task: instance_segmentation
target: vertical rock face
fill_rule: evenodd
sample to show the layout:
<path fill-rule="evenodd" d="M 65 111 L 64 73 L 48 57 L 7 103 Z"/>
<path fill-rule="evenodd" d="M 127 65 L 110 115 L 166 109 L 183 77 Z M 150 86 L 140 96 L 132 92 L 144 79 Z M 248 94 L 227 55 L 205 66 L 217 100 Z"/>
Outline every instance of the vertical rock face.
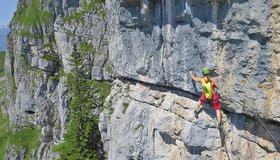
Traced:
<path fill-rule="evenodd" d="M 277 27 L 279 23 L 279 2 L 262 0 L 226 0 L 179 0 L 175 1 L 167 0 L 124 0 L 122 1 L 105 1 L 109 16 L 108 23 L 111 40 L 109 44 L 110 60 L 115 73 L 121 77 L 138 81 L 137 85 L 130 86 L 131 92 L 125 92 L 121 89 L 115 88 L 108 100 L 113 109 L 103 113 L 100 125 L 109 159 L 222 159 L 277 159 L 279 148 L 279 126 L 279 73 L 278 38 Z M 200 70 L 206 66 L 214 71 L 213 75 L 220 85 L 221 101 L 226 112 L 223 113 L 225 126 L 224 134 L 214 127 L 215 115 L 211 110 L 206 109 L 198 120 L 194 119 L 192 112 L 196 99 L 186 95 L 180 95 L 176 88 L 191 94 L 200 95 L 200 86 L 192 83 L 188 71 L 193 70 L 201 77 Z M 153 85 L 165 87 L 174 92 L 164 98 L 159 95 L 165 94 L 161 89 L 152 90 Z M 179 107 L 176 103 L 177 98 L 184 99 L 183 106 Z M 151 84 L 147 86 L 140 86 L 141 82 Z M 121 112 L 125 106 L 126 111 Z M 124 84 L 117 84 L 118 87 Z"/>
<path fill-rule="evenodd" d="M 274 110 L 276 111 L 274 114 L 275 116 L 278 111 L 279 113 L 280 95 L 279 91 L 280 89 L 280 66 L 279 62 L 280 58 L 280 54 L 279 50 L 280 50 L 279 46 L 280 42 L 280 36 L 279 32 L 276 32 L 280 29 L 279 26 L 280 20 L 279 15 L 278 17 L 280 10 L 280 6 L 278 1 L 272 1 L 271 4 L 272 7 L 271 14 L 270 18 L 269 18 L 271 34 L 271 42 L 272 52 L 274 53 L 272 57 L 272 63 L 273 69 L 276 73 L 276 78 L 274 75 L 275 82 L 274 84 L 276 92 L 272 90 L 270 93 L 274 96 L 275 100 L 272 102 L 274 102 L 274 106 L 276 106 Z"/>
<path fill-rule="evenodd" d="M 104 79 L 108 79 L 109 75 L 105 70 L 106 54 L 106 47 L 101 42 L 106 35 L 106 25 L 105 21 L 94 13 L 83 15 L 87 20 L 83 25 L 74 19 L 67 20 L 67 17 L 82 10 L 83 5 L 79 1 L 63 0 L 53 1 L 26 0 L 18 2 L 18 9 L 11 23 L 11 32 L 8 37 L 8 50 L 5 67 L 7 83 L 7 103 L 6 112 L 9 117 L 13 131 L 15 131 L 31 126 L 41 129 L 41 133 L 39 141 L 40 145 L 32 155 L 35 159 L 53 159 L 60 156 L 52 151 L 52 145 L 61 143 L 69 121 L 70 106 L 71 94 L 70 96 L 66 77 L 61 74 L 68 74 L 72 67 L 70 63 L 73 45 L 83 43 L 86 45 L 99 47 L 97 51 L 105 51 L 104 54 L 99 54 L 92 57 L 88 57 L 88 61 L 93 65 L 89 66 L 91 70 L 87 76 L 99 80 Z M 14 147 L 10 146 L 4 159 L 26 158 L 26 151 L 21 150 L 21 155 L 17 156 Z M 86 47 L 85 52 L 89 52 Z"/>
<path fill-rule="evenodd" d="M 277 143 L 273 139 L 259 121 L 243 114 L 231 113 L 223 114 L 224 130 L 220 130 L 216 128 L 215 112 L 211 107 L 205 107 L 199 115 L 199 120 L 194 117 L 193 112 L 196 101 L 192 100 L 192 96 L 183 92 L 175 90 L 170 90 L 160 87 L 156 87 L 139 83 L 128 84 L 117 80 L 114 83 L 111 94 L 107 98 L 107 103 L 112 104 L 113 112 L 106 111 L 101 114 L 100 121 L 100 128 L 103 138 L 105 149 L 108 153 L 108 159 L 276 159 L 279 155 Z M 270 123 L 266 125 L 273 136 L 278 138 L 280 126 Z"/>
<path fill-rule="evenodd" d="M 277 13 L 277 2 L 262 0 L 255 1 L 251 0 L 239 0 L 233 1 L 219 0 L 202 0 L 196 1 L 186 0 L 170 1 L 172 0 L 160 1 L 149 0 L 145 1 L 136 0 L 134 1 L 107 1 L 107 5 L 109 12 L 110 35 L 113 38 L 109 46 L 111 54 L 110 58 L 116 73 L 124 77 L 131 78 L 141 81 L 164 86 L 169 86 L 182 89 L 196 94 L 196 87 L 192 83 L 188 71 L 193 70 L 199 73 L 202 68 L 207 67 L 215 71 L 215 76 L 222 87 L 220 92 L 224 98 L 225 107 L 229 110 L 240 113 L 251 115 L 256 111 L 265 119 L 272 119 L 279 122 L 279 116 L 276 114 L 279 109 L 279 105 L 277 105 L 277 88 L 276 71 L 278 66 L 274 62 L 277 52 L 276 44 L 278 33 L 275 32 L 278 20 Z"/>
<path fill-rule="evenodd" d="M 8 38 L 8 50 L 5 67 L 7 83 L 7 113 L 14 131 L 22 127 L 26 127 L 30 125 L 36 126 L 41 128 L 40 145 L 36 152 L 32 155 L 38 159 L 52 159 L 51 145 L 60 142 L 62 137 L 66 123 L 68 108 L 69 97 L 65 95 L 66 90 L 63 79 L 59 80 L 51 79 L 59 70 L 58 60 L 45 58 L 49 55 L 52 57 L 57 57 L 56 49 L 53 37 L 54 31 L 53 22 L 59 15 L 63 15 L 66 11 L 68 6 L 66 2 L 58 1 L 57 2 L 47 1 L 41 2 L 37 0 L 28 1 L 28 0 L 19 1 L 17 13 L 11 23 L 11 32 Z M 11 147 L 5 157 L 7 159 L 14 159 L 13 152 Z M 21 155 L 19 159 L 23 159 L 26 151 L 21 151 Z M 32 11 L 37 13 L 29 13 Z"/>
<path fill-rule="evenodd" d="M 52 145 L 62 143 L 69 119 L 71 95 L 66 83 L 67 79 L 63 74 L 69 73 L 73 67 L 71 60 L 74 46 L 78 45 L 82 53 L 92 52 L 98 53 L 85 58 L 83 62 L 89 66 L 84 76 L 88 79 L 113 81 L 113 87 L 105 103 L 105 109 L 100 115 L 99 127 L 105 150 L 110 160 L 119 159 L 275 159 L 279 156 L 280 93 L 279 36 L 279 1 L 275 0 L 137 0 L 105 0 L 106 18 L 84 4 L 94 1 L 54 0 L 21 0 L 18 5 L 18 10 L 10 26 L 11 32 L 8 37 L 8 51 L 5 64 L 7 84 L 7 106 L 5 110 L 9 117 L 13 131 L 32 125 L 41 129 L 40 147 L 31 154 L 34 159 L 52 159 L 59 158 L 59 154 L 52 151 Z M 200 76 L 200 70 L 205 67 L 212 69 L 213 75 L 220 85 L 221 100 L 224 110 L 223 114 L 224 130 L 216 129 L 215 111 L 209 106 L 204 109 L 197 120 L 193 115 L 193 109 L 201 92 L 200 85 L 193 83 L 188 73 L 191 69 Z M 9 146 L 5 159 L 24 159 L 26 150 L 17 152 L 13 146 Z M 29 11 L 36 12 L 35 16 L 28 15 Z M 23 18 L 31 16 L 32 20 Z"/>

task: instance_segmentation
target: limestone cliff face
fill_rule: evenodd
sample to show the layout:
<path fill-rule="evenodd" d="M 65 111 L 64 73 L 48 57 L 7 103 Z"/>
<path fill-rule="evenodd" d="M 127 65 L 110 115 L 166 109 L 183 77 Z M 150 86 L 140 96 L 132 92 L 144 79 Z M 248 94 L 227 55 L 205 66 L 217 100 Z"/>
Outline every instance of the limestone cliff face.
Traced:
<path fill-rule="evenodd" d="M 80 44 L 82 41 L 88 45 L 97 46 L 99 50 L 107 50 L 100 42 L 105 35 L 105 25 L 104 21 L 93 14 L 85 15 L 84 19 L 88 19 L 83 26 L 77 22 L 64 21 L 63 18 L 81 10 L 82 6 L 79 7 L 79 1 L 64 0 L 54 1 L 25 0 L 18 3 L 18 9 L 11 23 L 11 32 L 8 38 L 8 52 L 5 65 L 7 84 L 7 102 L 6 113 L 9 117 L 13 131 L 15 132 L 21 129 L 30 127 L 37 128 L 41 131 L 38 148 L 32 152 L 32 156 L 36 159 L 53 159 L 58 157 L 58 154 L 53 153 L 52 149 L 52 145 L 61 143 L 69 121 L 70 105 L 69 107 L 71 97 L 68 86 L 66 84 L 67 79 L 63 74 L 69 73 L 72 67 L 70 63 L 73 48 L 73 44 Z M 106 58 L 104 58 L 107 52 L 103 53 L 94 57 L 88 57 L 92 65 L 89 67 L 95 72 L 87 74 L 88 78 L 96 74 L 99 79 L 104 79 L 101 70 L 104 65 Z M 8 149 L 5 159 L 21 159 L 26 158 L 26 149 L 22 148 L 19 151 L 11 145 Z M 98 24 L 92 25 L 93 22 Z"/>
<path fill-rule="evenodd" d="M 277 159 L 279 155 L 277 148 L 277 144 L 258 120 L 242 114 L 223 112 L 224 131 L 220 130 L 216 128 L 215 112 L 211 107 L 206 107 L 199 115 L 199 119 L 196 119 L 193 114 L 194 107 L 196 103 L 191 95 L 181 91 L 167 89 L 139 83 L 128 83 L 120 81 L 115 81 L 111 93 L 107 99 L 107 103 L 111 103 L 114 109 L 113 113 L 106 111 L 101 114 L 100 119 L 101 120 L 100 127 L 104 144 L 104 148 L 108 153 L 108 159 L 174 159 L 178 160 L 191 159 Z M 275 137 L 279 137 L 279 132 L 280 127 L 275 123 L 265 123 L 269 130 Z"/>
<path fill-rule="evenodd" d="M 71 98 L 65 74 L 69 73 L 73 67 L 71 56 L 76 45 L 80 47 L 81 52 L 91 52 L 100 53 L 86 57 L 83 62 L 88 65 L 88 70 L 84 76 L 89 79 L 113 82 L 112 90 L 105 102 L 106 109 L 101 113 L 99 126 L 104 147 L 109 159 L 266 159 L 277 159 L 279 155 L 280 96 L 279 33 L 279 15 L 280 3 L 276 0 L 122 0 L 118 1 L 106 0 L 103 6 L 107 16 L 102 16 L 93 9 L 86 7 L 91 1 L 59 0 L 24 0 L 19 2 L 17 12 L 11 24 L 6 61 L 7 95 L 7 107 L 5 111 L 8 115 L 14 132 L 31 125 L 41 129 L 40 147 L 31 154 L 34 159 L 51 159 L 58 158 L 59 154 L 52 151 L 52 146 L 63 142 L 63 136 L 67 131 L 71 107 L 70 102 Z M 213 70 L 213 75 L 220 85 L 221 100 L 223 108 L 224 133 L 215 128 L 215 112 L 209 106 L 195 119 L 193 115 L 193 109 L 201 92 L 200 85 L 193 83 L 188 73 L 191 69 L 201 76 L 200 71 L 204 66 Z M 24 159 L 26 150 L 22 149 L 19 155 L 11 144 L 4 159 Z M 28 13 L 25 9 L 32 6 L 39 15 L 34 21 L 23 19 Z"/>
<path fill-rule="evenodd" d="M 58 80 L 50 78 L 59 71 L 59 66 L 58 61 L 45 58 L 47 54 L 53 57 L 58 57 L 57 47 L 54 41 L 54 23 L 56 18 L 67 13 L 67 8 L 71 6 L 71 2 L 61 1 L 51 2 L 53 1 L 44 1 L 24 0 L 18 2 L 18 9 L 10 25 L 11 32 L 8 38 L 8 50 L 5 67 L 7 83 L 7 107 L 6 111 L 10 120 L 10 124 L 14 131 L 26 127 L 30 125 L 40 127 L 41 132 L 40 147 L 33 153 L 33 157 L 37 159 L 52 159 L 53 156 L 51 150 L 52 145 L 61 141 L 62 133 L 64 133 L 67 120 L 68 106 L 69 97 L 64 93 L 68 93 L 64 83 L 66 81 L 62 78 Z M 4 159 L 23 159 L 26 151 L 22 148 L 19 155 L 15 153 L 14 148 L 10 146 Z M 44 10 L 50 17 L 40 16 Z M 35 13 L 28 13 L 32 8 Z M 38 14 L 32 16 L 31 14 Z"/>
<path fill-rule="evenodd" d="M 109 34 L 112 38 L 109 44 L 110 60 L 116 74 L 122 77 L 148 83 L 147 87 L 138 83 L 130 86 L 128 92 L 123 88 L 114 87 L 115 89 L 108 98 L 115 110 L 112 115 L 105 112 L 101 126 L 103 133 L 106 149 L 109 153 L 109 159 L 119 158 L 124 159 L 244 159 L 277 159 L 279 148 L 279 111 L 279 69 L 278 37 L 277 28 L 279 21 L 279 2 L 262 0 L 255 1 L 251 0 L 200 0 L 196 1 L 186 0 L 175 1 L 171 0 L 157 1 L 125 0 L 123 1 L 107 1 Z M 215 114 L 207 109 L 198 120 L 194 119 L 192 111 L 194 107 L 196 98 L 191 95 L 200 95 L 200 86 L 193 83 L 188 73 L 190 70 L 195 71 L 201 76 L 200 70 L 205 67 L 210 68 L 214 71 L 213 75 L 221 86 L 220 93 L 224 111 L 225 132 L 221 133 L 214 126 Z M 265 121 L 266 130 L 260 121 Z M 165 93 L 161 88 L 168 88 Z M 180 95 L 180 91 L 187 92 Z M 124 86 L 116 82 L 118 86 Z M 272 136 L 268 135 L 270 130 Z"/>
<path fill-rule="evenodd" d="M 275 15 L 277 4 L 272 5 L 273 1 L 260 0 L 256 1 L 244 0 L 227 1 L 221 0 L 205 0 L 191 1 L 187 0 L 169 1 L 136 1 L 108 1 L 106 5 L 110 8 L 109 13 L 111 18 L 109 19 L 110 33 L 114 39 L 109 45 L 112 57 L 111 58 L 113 66 L 118 74 L 124 77 L 136 79 L 145 82 L 165 86 L 175 87 L 196 94 L 198 86 L 194 86 L 188 73 L 189 70 L 197 71 L 200 75 L 201 68 L 206 67 L 210 68 L 215 71 L 215 76 L 222 87 L 220 91 L 224 100 L 226 109 L 239 113 L 244 113 L 252 116 L 254 111 L 258 112 L 263 118 L 275 120 L 279 122 L 277 99 L 277 89 L 276 70 L 277 66 L 274 62 L 277 52 L 272 47 L 276 45 L 277 34 L 274 30 L 277 23 L 277 16 L 271 16 L 271 14 Z"/>

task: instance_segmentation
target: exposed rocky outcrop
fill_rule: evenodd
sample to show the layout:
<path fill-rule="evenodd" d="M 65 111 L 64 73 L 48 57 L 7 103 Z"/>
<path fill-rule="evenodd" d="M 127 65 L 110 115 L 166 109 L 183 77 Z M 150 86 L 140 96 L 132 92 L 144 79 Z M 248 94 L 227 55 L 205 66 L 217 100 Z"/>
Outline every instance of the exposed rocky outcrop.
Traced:
<path fill-rule="evenodd" d="M 191 95 L 185 92 L 158 87 L 137 82 L 132 84 L 116 80 L 113 85 L 111 94 L 108 97 L 106 102 L 111 104 L 114 112 L 107 111 L 102 113 L 100 119 L 100 126 L 103 140 L 105 144 L 105 148 L 108 153 L 108 159 L 276 159 L 280 155 L 277 152 L 278 146 L 268 132 L 260 122 L 245 114 L 231 113 L 223 113 L 224 130 L 220 130 L 216 128 L 215 112 L 212 108 L 206 107 L 199 115 L 199 119 L 196 119 L 193 114 L 194 107 L 196 103 Z M 278 138 L 279 125 L 270 123 L 265 124 L 273 135 Z"/>
<path fill-rule="evenodd" d="M 99 128 L 104 148 L 109 159 L 275 159 L 279 158 L 280 92 L 280 82 L 279 15 L 280 3 L 276 0 L 124 0 L 117 1 L 107 0 L 102 6 L 105 12 L 96 9 L 94 0 L 81 1 L 67 0 L 21 0 L 18 5 L 18 10 L 10 26 L 11 32 L 8 38 L 8 51 L 6 59 L 7 106 L 4 110 L 9 117 L 11 128 L 16 132 L 31 125 L 41 131 L 39 148 L 29 153 L 33 159 L 59 159 L 59 153 L 52 151 L 53 146 L 62 143 L 70 120 L 71 104 L 71 93 L 67 84 L 67 76 L 74 68 L 72 59 L 76 50 L 85 56 L 81 65 L 75 67 L 83 71 L 83 78 L 93 80 L 103 80 L 114 83 L 112 89 L 104 104 L 105 110 L 101 112 Z M 201 92 L 200 85 L 194 83 L 188 73 L 191 69 L 200 77 L 200 70 L 205 67 L 210 68 L 219 84 L 223 111 L 224 132 L 217 129 L 214 111 L 209 106 L 195 119 L 193 115 L 193 109 Z M 24 148 L 17 151 L 13 145 L 9 145 L 5 159 L 24 159 L 28 151 Z M 22 20 L 22 13 L 26 18 L 28 13 L 24 8 L 33 7 L 27 11 L 38 12 L 33 20 Z M 100 114 L 96 109 L 102 105 L 95 105 L 92 114 Z"/>
<path fill-rule="evenodd" d="M 110 58 L 116 73 L 124 77 L 131 78 L 148 83 L 179 88 L 192 93 L 197 94 L 196 89 L 199 86 L 194 86 L 188 73 L 189 70 L 200 72 L 201 68 L 206 67 L 210 68 L 215 71 L 215 75 L 221 86 L 221 91 L 225 106 L 229 110 L 239 113 L 244 113 L 252 116 L 255 110 L 265 119 L 272 119 L 279 122 L 279 117 L 277 113 L 278 108 L 276 95 L 279 96 L 276 85 L 276 70 L 278 66 L 273 62 L 276 56 L 272 46 L 277 39 L 277 32 L 271 33 L 271 27 L 275 30 L 271 22 L 278 24 L 275 19 L 268 21 L 271 14 L 277 12 L 277 4 L 271 5 L 272 1 L 260 0 L 256 1 L 246 0 L 237 0 L 233 1 L 219 0 L 206 0 L 192 1 L 188 0 L 174 1 L 138 1 L 136 0 L 131 3 L 124 1 L 108 1 L 107 5 L 109 12 L 110 35 L 113 39 L 109 45 L 112 53 Z M 275 38 L 271 38 L 272 34 Z"/>

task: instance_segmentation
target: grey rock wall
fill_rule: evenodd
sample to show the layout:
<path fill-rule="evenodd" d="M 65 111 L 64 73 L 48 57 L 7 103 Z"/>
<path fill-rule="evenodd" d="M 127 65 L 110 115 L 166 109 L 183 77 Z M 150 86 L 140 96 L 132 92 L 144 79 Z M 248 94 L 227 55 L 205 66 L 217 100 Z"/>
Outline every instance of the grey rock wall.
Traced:
<path fill-rule="evenodd" d="M 84 62 L 89 64 L 89 72 L 84 76 L 97 80 L 109 80 L 112 73 L 107 72 L 107 36 L 106 28 L 107 24 L 103 17 L 97 15 L 95 11 L 89 12 L 80 19 L 75 18 L 67 21 L 65 19 L 70 16 L 83 10 L 84 7 L 82 1 L 65 0 L 51 1 L 40 1 L 40 9 L 53 14 L 50 26 L 40 22 L 34 26 L 27 26 L 18 22 L 14 19 L 11 23 L 11 32 L 8 38 L 8 51 L 5 64 L 7 87 L 7 107 L 6 111 L 11 123 L 11 128 L 15 132 L 21 128 L 27 127 L 30 123 L 36 127 L 41 129 L 40 141 L 40 145 L 32 155 L 32 158 L 45 160 L 59 158 L 59 154 L 53 152 L 52 148 L 54 144 L 59 144 L 63 142 L 63 137 L 67 130 L 67 126 L 69 122 L 70 104 L 71 97 L 67 84 L 67 79 L 63 74 L 69 73 L 73 66 L 71 66 L 71 55 L 73 52 L 74 45 L 78 46 L 84 43 L 95 48 L 97 53 L 91 57 L 87 57 L 88 59 Z M 16 155 L 13 147 L 9 147 L 5 159 L 13 159 L 18 156 L 18 159 L 24 159 L 26 152 L 23 148 L 20 155 Z M 28 0 L 18 2 L 18 7 L 28 7 L 33 2 Z M 29 35 L 20 35 L 21 30 L 26 30 L 31 34 Z M 30 35 L 40 35 L 38 37 Z M 84 22 L 79 21 L 84 19 Z"/>
<path fill-rule="evenodd" d="M 8 38 L 8 51 L 5 66 L 7 86 L 7 113 L 9 117 L 11 128 L 15 131 L 21 128 L 27 127 L 30 123 L 38 128 L 41 128 L 40 145 L 33 153 L 33 159 L 52 159 L 60 157 L 57 153 L 53 153 L 52 149 L 52 145 L 61 143 L 69 120 L 69 107 L 70 97 L 65 77 L 59 77 L 59 72 L 62 67 L 61 65 L 65 66 L 65 72 L 70 70 L 67 66 L 67 62 L 62 61 L 62 64 L 57 63 L 62 59 L 62 55 L 69 56 L 72 51 L 71 42 L 66 50 L 61 50 L 63 46 L 61 41 L 68 42 L 60 35 L 64 33 L 57 34 L 58 31 L 63 30 L 63 25 L 56 25 L 56 23 L 61 17 L 69 15 L 71 11 L 70 7 L 78 7 L 79 3 L 75 1 L 58 0 L 60 1 L 40 1 L 42 9 L 54 14 L 53 21 L 48 27 L 41 23 L 36 26 L 26 26 L 19 24 L 14 19 L 11 23 L 11 32 Z M 22 150 L 20 155 L 17 155 L 13 147 L 8 147 L 5 159 L 24 159 L 26 151 Z M 23 36 L 18 33 L 25 28 L 32 34 L 43 36 L 41 37 Z M 31 1 L 19 1 L 18 7 L 30 6 Z M 47 56 L 58 57 L 54 60 L 45 58 Z M 59 78 L 52 78 L 57 75 Z M 70 38 L 65 36 L 66 39 Z"/>
<path fill-rule="evenodd" d="M 275 84 L 278 83 L 276 79 L 276 65 L 273 61 L 276 53 L 272 49 L 273 41 L 271 38 L 272 34 L 270 29 L 273 25 L 268 21 L 273 11 L 271 1 L 261 0 L 200 0 L 196 1 L 188 0 L 177 0 L 179 1 L 165 0 L 156 1 L 150 0 L 137 0 L 133 1 L 107 1 L 106 5 L 109 17 L 108 21 L 111 40 L 109 45 L 110 57 L 114 70 L 118 76 L 134 79 L 148 83 L 177 88 L 199 95 L 200 87 L 192 83 L 191 78 L 188 74 L 189 70 L 197 71 L 201 77 L 200 70 L 205 67 L 212 69 L 215 73 L 214 75 L 221 86 L 220 92 L 223 98 L 224 107 L 228 110 L 239 113 L 244 113 L 251 116 L 256 112 L 260 114 L 262 118 L 274 120 L 279 122 L 279 116 L 276 114 L 279 109 L 279 103 L 276 96 L 279 96 L 278 89 Z"/>
<path fill-rule="evenodd" d="M 215 112 L 212 107 L 206 106 L 200 114 L 198 120 L 194 117 L 193 112 L 196 101 L 192 100 L 190 95 L 177 90 L 169 90 L 165 88 L 144 84 L 137 82 L 131 84 L 124 81 L 114 80 L 111 94 L 107 98 L 106 103 L 112 108 L 103 112 L 100 117 L 100 125 L 99 125 L 104 143 L 105 149 L 108 153 L 108 159 L 172 159 L 176 160 L 189 159 L 276 159 L 279 155 L 279 147 L 261 123 L 251 117 L 244 114 L 234 113 L 223 113 L 224 130 L 220 130 L 216 128 Z M 265 123 L 266 126 L 279 142 L 279 125 L 271 123 Z"/>
<path fill-rule="evenodd" d="M 105 1 L 109 16 L 108 23 L 111 40 L 109 44 L 110 61 L 116 75 L 129 81 L 143 82 L 147 85 L 138 84 L 127 88 L 134 88 L 130 92 L 124 91 L 126 87 L 117 87 L 130 84 L 126 83 L 115 82 L 115 86 L 107 100 L 109 105 L 113 108 L 101 114 L 100 128 L 108 155 L 108 159 L 251 159 L 277 159 L 279 150 L 279 127 L 279 75 L 279 35 L 277 31 L 279 22 L 279 2 L 262 0 L 210 0 L 204 1 L 180 0 L 176 1 L 166 0 L 125 0 L 121 1 Z M 201 92 L 200 85 L 193 83 L 188 73 L 191 69 L 200 75 L 200 69 L 207 67 L 215 71 L 212 75 L 220 85 L 221 101 L 223 105 L 223 120 L 225 124 L 225 135 L 215 128 L 215 115 L 211 108 L 203 113 L 198 120 L 194 119 L 192 111 L 197 99 Z M 158 88 L 154 93 L 153 86 L 161 86 L 174 91 L 175 96 L 187 97 L 181 108 L 176 105 L 176 98 L 170 98 L 170 92 L 166 98 L 159 96 L 166 93 Z M 177 89 L 187 93 L 179 94 Z M 128 109 L 123 111 L 128 103 Z"/>
<path fill-rule="evenodd" d="M 54 79 L 60 72 L 69 73 L 72 67 L 70 57 L 73 51 L 74 45 L 79 45 L 84 42 L 96 48 L 98 53 L 86 58 L 85 63 L 89 63 L 89 71 L 85 76 L 94 80 L 101 80 L 114 81 L 112 90 L 106 101 L 107 109 L 101 113 L 99 126 L 105 150 L 108 154 L 108 159 L 259 159 L 277 159 L 279 155 L 279 146 L 257 118 L 256 113 L 279 143 L 280 101 L 280 81 L 279 46 L 280 42 L 279 25 L 279 1 L 275 0 L 124 0 L 117 1 L 106 0 L 104 7 L 106 8 L 107 17 L 101 17 L 92 12 L 83 15 L 83 22 L 73 19 L 66 23 L 65 18 L 81 11 L 83 7 L 81 1 L 67 0 L 41 1 L 41 8 L 54 14 L 51 26 L 40 25 L 28 28 L 31 33 L 45 36 L 52 35 L 51 39 L 44 39 L 22 36 L 17 33 L 24 27 L 12 20 L 11 25 L 11 32 L 8 38 L 8 51 L 5 64 L 7 83 L 7 106 L 6 111 L 13 126 L 25 127 L 29 123 L 41 128 L 40 146 L 33 154 L 34 159 L 52 159 L 59 158 L 59 154 L 52 151 L 53 144 L 60 144 L 63 140 L 63 136 L 67 131 L 70 108 L 69 103 L 71 98 L 64 75 Z M 193 69 L 201 77 L 200 70 L 206 66 L 214 71 L 213 75 L 220 85 L 221 101 L 223 105 L 223 119 L 225 131 L 221 132 L 215 127 L 216 121 L 213 109 L 209 106 L 199 115 L 199 119 L 195 119 L 193 115 L 193 109 L 201 92 L 200 85 L 192 82 L 188 72 Z M 5 159 L 24 159 L 25 149 L 18 154 L 10 145 Z M 45 59 L 45 55 L 56 56 L 59 62 Z M 19 1 L 19 6 L 29 5 L 29 0 Z M 43 45 L 51 43 L 52 47 Z M 117 78 L 124 81 L 114 80 Z"/>

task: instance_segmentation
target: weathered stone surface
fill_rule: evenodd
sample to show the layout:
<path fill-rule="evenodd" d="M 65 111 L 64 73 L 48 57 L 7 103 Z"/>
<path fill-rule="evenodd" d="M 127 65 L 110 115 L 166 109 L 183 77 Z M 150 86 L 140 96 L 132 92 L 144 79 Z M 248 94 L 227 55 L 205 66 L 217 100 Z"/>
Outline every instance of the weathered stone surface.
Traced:
<path fill-rule="evenodd" d="M 5 65 L 7 76 L 7 112 L 11 122 L 11 126 L 23 127 L 30 123 L 38 128 L 42 129 L 40 140 L 40 145 L 32 157 L 35 159 L 53 159 L 59 157 L 58 153 L 53 153 L 52 148 L 53 144 L 60 144 L 63 140 L 63 136 L 67 130 L 67 125 L 69 121 L 69 116 L 70 108 L 69 104 L 71 97 L 66 83 L 67 79 L 62 74 L 71 72 L 71 56 L 75 44 L 79 45 L 84 42 L 89 46 L 94 45 L 97 49 L 88 52 L 97 52 L 92 54 L 85 63 L 90 63 L 88 75 L 88 78 L 99 79 L 109 79 L 113 73 L 107 73 L 107 44 L 105 40 L 107 36 L 106 26 L 107 24 L 103 17 L 99 16 L 93 11 L 85 15 L 85 26 L 74 20 L 70 22 L 65 22 L 65 17 L 80 11 L 83 7 L 81 1 L 67 0 L 60 0 L 56 1 L 40 1 L 40 9 L 53 13 L 54 17 L 49 26 L 43 23 L 32 25 L 19 24 L 15 19 L 11 22 L 11 32 L 8 38 L 8 51 Z M 24 0 L 18 3 L 18 8 L 24 8 L 30 5 L 32 1 Z M 31 35 L 22 35 L 18 33 L 25 29 Z M 8 150 L 7 157 L 13 157 L 13 150 Z M 26 153 L 22 153 L 18 159 L 23 159 Z M 79 53 L 82 49 L 78 48 Z M 104 51 L 104 55 L 100 53 Z"/>
<path fill-rule="evenodd" d="M 199 115 L 199 120 L 194 117 L 193 112 L 196 102 L 188 98 L 165 91 L 160 87 L 154 90 L 149 87 L 149 85 L 144 85 L 140 83 L 132 84 L 127 84 L 120 81 L 116 80 L 111 93 L 107 99 L 107 104 L 111 104 L 108 109 L 101 113 L 100 120 L 100 129 L 105 148 L 108 153 L 108 159 L 247 159 L 253 159 L 257 158 L 269 159 L 273 159 L 279 155 L 277 145 L 262 124 L 257 120 L 243 114 L 232 113 L 228 114 L 223 113 L 224 131 L 216 128 L 215 111 L 211 108 L 205 107 Z M 265 123 L 266 126 L 278 141 L 280 140 L 277 131 L 280 129 L 278 124 L 273 124 Z M 179 98 L 187 107 L 180 106 L 173 102 L 178 101 Z M 160 97 L 165 94 L 161 100 L 153 95 Z M 175 107 L 181 109 L 180 113 Z M 124 103 L 128 103 L 127 109 Z M 156 103 L 160 100 L 162 103 Z"/>
<path fill-rule="evenodd" d="M 73 19 L 67 22 L 64 18 L 82 10 L 82 1 L 70 0 L 62 0 L 50 1 L 41 1 L 42 8 L 54 14 L 53 24 L 49 26 L 40 25 L 27 28 L 30 33 L 46 36 L 53 35 L 48 38 L 37 38 L 19 35 L 18 32 L 27 27 L 19 25 L 13 20 L 10 26 L 11 32 L 8 38 L 8 51 L 5 64 L 7 83 L 7 111 L 12 125 L 25 126 L 27 122 L 42 127 L 39 149 L 32 155 L 36 159 L 53 159 L 58 158 L 60 154 L 52 152 L 52 145 L 61 143 L 63 139 L 63 134 L 67 132 L 70 108 L 69 103 L 71 98 L 66 82 L 66 78 L 59 74 L 72 71 L 71 56 L 75 47 L 83 43 L 97 48 L 83 62 L 89 64 L 89 70 L 85 76 L 90 79 L 99 80 L 114 80 L 116 76 L 125 81 L 115 81 L 110 95 L 106 100 L 107 109 L 101 113 L 99 126 L 104 144 L 104 148 L 108 153 L 108 159 L 225 159 L 277 159 L 279 155 L 279 147 L 268 131 L 263 126 L 256 115 L 262 120 L 275 138 L 279 142 L 280 102 L 280 61 L 279 0 L 166 0 L 122 0 L 118 1 L 106 0 L 105 5 L 107 16 L 102 18 L 93 12 L 83 15 L 84 23 Z M 215 71 L 213 75 L 220 85 L 221 100 L 223 104 L 224 133 L 215 128 L 216 124 L 215 113 L 211 107 L 203 110 L 196 120 L 193 115 L 193 110 L 197 99 L 201 92 L 200 85 L 192 82 L 188 72 L 192 70 L 201 76 L 200 69 L 207 67 Z M 23 159 L 26 151 L 22 150 L 19 154 L 14 151 L 13 146 L 9 146 L 5 159 Z M 48 60 L 44 55 L 53 55 L 58 61 Z M 30 0 L 19 1 L 19 6 L 26 6 Z"/>
<path fill-rule="evenodd" d="M 279 122 L 279 116 L 275 115 L 277 112 L 279 104 L 276 95 L 278 96 L 275 75 L 276 70 L 280 66 L 273 61 L 276 57 L 272 48 L 277 46 L 279 33 L 276 33 L 279 17 L 277 17 L 277 5 L 279 2 L 273 1 L 274 7 L 271 6 L 270 1 L 262 0 L 254 0 L 220 1 L 216 0 L 198 1 L 183 0 L 175 1 L 156 1 L 149 0 L 145 1 L 107 1 L 108 14 L 111 19 L 108 19 L 109 33 L 112 38 L 109 45 L 110 57 L 114 69 L 118 76 L 130 78 L 148 83 L 179 88 L 192 93 L 198 94 L 200 86 L 192 84 L 188 71 L 193 70 L 199 72 L 204 67 L 208 67 L 216 72 L 215 76 L 221 86 L 220 93 L 222 94 L 224 106 L 227 110 L 252 115 L 256 112 L 266 119 L 271 119 Z M 274 31 L 271 35 L 271 27 Z M 273 35 L 273 39 L 269 38 Z"/>

